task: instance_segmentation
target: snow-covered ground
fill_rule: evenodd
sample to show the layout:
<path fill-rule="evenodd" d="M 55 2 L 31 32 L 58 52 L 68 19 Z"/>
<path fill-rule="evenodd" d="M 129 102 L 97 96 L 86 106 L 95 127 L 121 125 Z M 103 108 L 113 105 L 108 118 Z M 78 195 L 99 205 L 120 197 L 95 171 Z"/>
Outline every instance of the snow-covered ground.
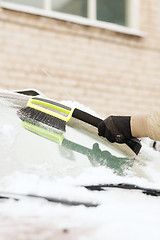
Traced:
<path fill-rule="evenodd" d="M 28 198 L 22 197 L 21 201 L 9 200 L 0 200 L 0 239 L 7 240 L 40 240 L 61 239 L 78 240 L 121 239 L 126 240 L 131 239 L 159 240 L 160 232 L 160 197 L 147 196 L 140 191 L 115 189 L 110 189 L 100 192 L 88 190 L 80 186 L 85 185 L 103 183 L 120 183 L 122 182 L 136 184 L 140 186 L 153 188 L 160 188 L 160 154 L 144 143 L 140 155 L 135 161 L 134 167 L 123 176 L 115 175 L 112 170 L 103 166 L 99 166 L 95 167 L 81 155 L 74 162 L 74 156 L 69 152 L 67 157 L 65 152 L 59 152 L 60 147 L 57 144 L 42 138 L 23 129 L 16 115 L 16 111 L 13 104 L 0 99 L 1 108 L 0 121 L 0 193 L 5 192 L 27 194 L 35 194 L 55 197 L 61 199 L 66 199 L 72 201 L 80 201 L 100 204 L 98 207 L 73 206 L 51 203 L 42 199 Z"/>

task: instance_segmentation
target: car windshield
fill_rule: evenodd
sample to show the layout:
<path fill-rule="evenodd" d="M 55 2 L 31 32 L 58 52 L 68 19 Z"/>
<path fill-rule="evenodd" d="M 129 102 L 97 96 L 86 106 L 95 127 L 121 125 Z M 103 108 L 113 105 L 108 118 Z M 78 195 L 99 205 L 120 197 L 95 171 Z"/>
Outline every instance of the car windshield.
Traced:
<path fill-rule="evenodd" d="M 148 161 L 149 165 L 152 159 L 148 154 L 148 148 L 144 146 L 139 156 L 134 156 L 128 152 L 124 151 L 122 146 L 118 147 L 118 145 L 112 144 L 93 133 L 88 124 L 85 124 L 85 128 L 78 120 L 72 120 L 70 124 L 68 125 L 65 133 L 56 132 L 52 134 L 52 141 L 24 129 L 17 115 L 17 110 L 25 106 L 26 102 L 23 98 L 14 98 L 4 96 L 0 98 L 1 109 L 0 128 L 1 140 L 0 144 L 1 160 L 0 176 L 7 176 L 18 171 L 22 173 L 37 173 L 41 174 L 45 172 L 44 176 L 49 176 L 53 179 L 58 179 L 66 177 L 77 177 L 89 170 L 92 171 L 97 171 L 97 175 L 99 176 L 99 169 L 106 171 L 106 177 L 109 173 L 113 176 L 124 176 L 128 177 L 133 175 L 139 178 L 150 179 L 154 180 L 154 176 L 158 176 L 154 166 L 153 164 L 148 176 L 144 170 L 148 168 Z M 156 153 L 154 158 L 157 159 Z M 155 171 L 152 175 L 152 170 Z"/>

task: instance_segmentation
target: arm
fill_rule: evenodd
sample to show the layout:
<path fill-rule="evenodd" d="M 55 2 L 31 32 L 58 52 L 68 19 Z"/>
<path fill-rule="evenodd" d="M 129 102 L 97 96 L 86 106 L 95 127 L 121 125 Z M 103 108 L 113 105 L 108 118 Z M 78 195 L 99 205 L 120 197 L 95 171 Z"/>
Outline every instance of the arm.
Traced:
<path fill-rule="evenodd" d="M 125 142 L 126 139 L 133 137 L 141 138 L 142 137 L 148 137 L 154 140 L 160 140 L 160 112 L 156 111 L 154 112 L 149 113 L 151 114 L 146 114 L 130 116 L 111 116 L 107 118 L 99 124 L 98 128 L 99 132 L 99 135 L 105 137 L 111 142 L 116 142 L 121 143 Z"/>
<path fill-rule="evenodd" d="M 133 137 L 135 137 L 139 138 L 144 137 L 148 137 L 148 133 L 147 120 L 147 115 L 135 115 L 131 116 L 130 124 L 131 132 L 131 133 Z"/>
<path fill-rule="evenodd" d="M 154 140 L 160 140 L 160 111 L 154 111 L 149 114 L 143 115 L 136 115 L 131 117 L 131 124 L 130 122 L 131 128 L 131 132 L 134 137 L 138 137 L 139 138 L 144 137 L 148 137 Z"/>

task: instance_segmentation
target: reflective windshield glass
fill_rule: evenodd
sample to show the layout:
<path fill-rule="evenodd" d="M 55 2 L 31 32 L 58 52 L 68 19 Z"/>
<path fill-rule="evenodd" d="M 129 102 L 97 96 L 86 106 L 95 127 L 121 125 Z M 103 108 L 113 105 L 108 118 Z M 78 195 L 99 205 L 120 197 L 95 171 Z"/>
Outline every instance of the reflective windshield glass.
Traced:
<path fill-rule="evenodd" d="M 126 170 L 131 168 L 134 162 L 132 157 L 127 157 L 113 145 L 99 137 L 98 135 L 86 130 L 87 128 L 90 129 L 88 125 L 84 124 L 85 127 L 82 127 L 78 120 L 74 120 L 68 125 L 65 133 L 56 131 L 49 133 L 51 136 L 51 140 L 47 139 L 27 130 L 22 126 L 21 121 L 17 115 L 17 110 L 20 108 L 25 106 L 27 100 L 10 98 L 10 100 L 1 97 L 1 111 L 0 126 L 1 140 L 0 144 L 1 158 L 4 160 L 1 164 L 1 174 L 5 174 L 8 172 L 21 168 L 25 168 L 27 163 L 34 164 L 51 164 L 50 170 L 54 176 L 71 175 L 76 175 L 85 168 L 104 166 L 114 171 L 112 172 L 123 175 Z M 13 164 L 6 164 L 9 160 Z"/>

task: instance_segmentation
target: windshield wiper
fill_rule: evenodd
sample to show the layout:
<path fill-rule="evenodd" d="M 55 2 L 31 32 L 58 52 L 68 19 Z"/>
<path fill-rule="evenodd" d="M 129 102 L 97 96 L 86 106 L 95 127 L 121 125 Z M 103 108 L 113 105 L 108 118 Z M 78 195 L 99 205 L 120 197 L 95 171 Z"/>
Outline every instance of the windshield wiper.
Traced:
<path fill-rule="evenodd" d="M 149 188 L 141 187 L 137 185 L 125 183 L 121 183 L 117 184 L 105 184 L 93 185 L 89 185 L 83 186 L 89 190 L 94 191 L 105 191 L 107 189 L 111 188 L 115 188 L 131 190 L 138 190 L 142 191 L 142 193 L 153 196 L 160 196 L 160 189 Z"/>
<path fill-rule="evenodd" d="M 86 207 L 96 207 L 100 204 L 95 203 L 79 201 L 72 201 L 64 199 L 52 197 L 38 195 L 32 194 L 28 194 L 14 193 L 4 192 L 0 192 L 0 199 L 5 199 L 3 200 L 12 199 L 18 201 L 25 197 L 34 198 L 43 199 L 49 201 L 47 202 L 58 203 L 69 206 L 77 206 L 82 205 Z"/>

